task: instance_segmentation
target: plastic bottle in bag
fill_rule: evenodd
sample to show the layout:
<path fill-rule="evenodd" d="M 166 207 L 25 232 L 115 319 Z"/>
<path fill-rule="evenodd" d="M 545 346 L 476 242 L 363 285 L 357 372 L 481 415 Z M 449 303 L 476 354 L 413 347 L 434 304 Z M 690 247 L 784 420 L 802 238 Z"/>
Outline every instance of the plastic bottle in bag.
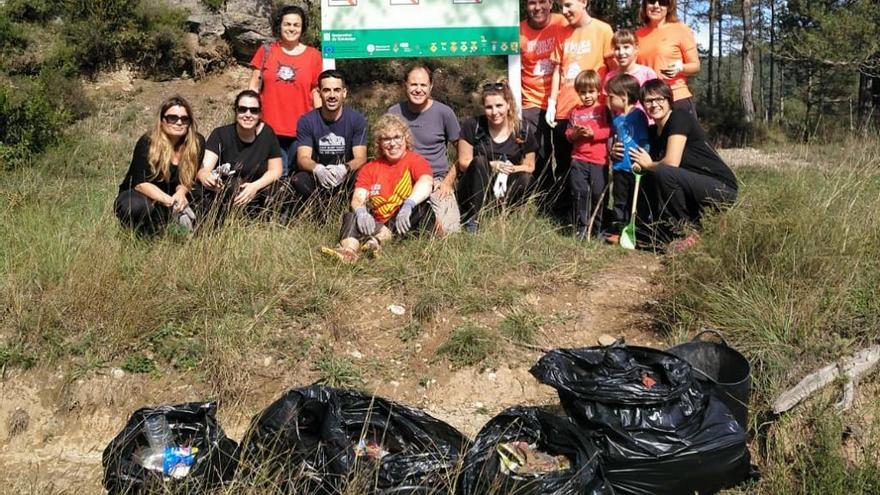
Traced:
<path fill-rule="evenodd" d="M 164 471 L 163 467 L 166 449 L 170 447 L 173 439 L 173 434 L 164 415 L 154 415 L 146 418 L 144 424 L 144 431 L 149 447 L 146 452 L 142 454 L 141 461 L 141 465 L 149 470 L 158 471 Z"/>

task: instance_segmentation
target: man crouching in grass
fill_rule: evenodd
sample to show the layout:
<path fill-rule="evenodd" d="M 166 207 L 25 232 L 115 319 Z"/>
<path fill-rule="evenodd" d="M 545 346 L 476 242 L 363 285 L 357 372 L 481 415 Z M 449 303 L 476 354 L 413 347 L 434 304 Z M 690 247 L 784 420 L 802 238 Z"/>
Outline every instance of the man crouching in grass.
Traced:
<path fill-rule="evenodd" d="M 432 170 L 429 163 L 421 156 L 412 150 L 413 138 L 406 123 L 397 115 L 386 114 L 379 119 L 375 126 L 374 135 L 377 159 L 366 164 L 358 170 L 351 205 L 352 210 L 343 216 L 339 244 L 334 248 L 322 247 L 322 252 L 337 257 L 343 262 L 351 263 L 357 260 L 361 251 L 369 251 L 375 254 L 383 243 L 390 241 L 395 235 L 402 236 L 413 230 L 432 231 L 434 220 L 432 210 L 426 201 L 433 190 Z"/>

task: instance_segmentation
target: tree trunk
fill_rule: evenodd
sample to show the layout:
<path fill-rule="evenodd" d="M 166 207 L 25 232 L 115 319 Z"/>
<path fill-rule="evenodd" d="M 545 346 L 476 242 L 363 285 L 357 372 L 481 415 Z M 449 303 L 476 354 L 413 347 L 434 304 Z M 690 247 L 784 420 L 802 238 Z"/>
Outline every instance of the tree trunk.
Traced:
<path fill-rule="evenodd" d="M 871 85 L 871 78 L 860 71 L 859 76 L 858 101 L 858 129 L 864 134 L 868 131 L 872 110 L 872 101 L 873 97 Z"/>
<path fill-rule="evenodd" d="M 709 0 L 708 22 L 709 26 L 708 53 L 708 72 L 707 95 L 707 99 L 710 104 L 714 104 L 715 102 L 713 87 L 714 79 L 714 63 L 713 65 L 714 51 L 715 17 L 715 10 L 716 0 Z"/>
<path fill-rule="evenodd" d="M 718 46 L 718 54 L 716 80 L 716 91 L 717 99 L 720 100 L 722 96 L 721 80 L 723 49 L 723 0 L 717 0 L 717 24 Z"/>
<path fill-rule="evenodd" d="M 769 84 L 769 96 L 768 115 L 769 121 L 773 122 L 775 107 L 775 95 L 774 91 L 775 73 L 775 33 L 776 29 L 775 20 L 775 6 L 776 0 L 770 0 L 770 11 L 771 15 L 770 20 L 770 65 L 769 69 L 770 73 Z"/>
<path fill-rule="evenodd" d="M 753 84 L 754 68 L 752 58 L 753 45 L 752 36 L 752 7 L 751 0 L 742 0 L 742 10 L 743 26 L 742 47 L 741 51 L 742 57 L 742 69 L 740 89 L 741 100 L 744 112 L 744 118 L 746 122 L 750 124 L 754 121 L 755 109 L 752 94 Z"/>

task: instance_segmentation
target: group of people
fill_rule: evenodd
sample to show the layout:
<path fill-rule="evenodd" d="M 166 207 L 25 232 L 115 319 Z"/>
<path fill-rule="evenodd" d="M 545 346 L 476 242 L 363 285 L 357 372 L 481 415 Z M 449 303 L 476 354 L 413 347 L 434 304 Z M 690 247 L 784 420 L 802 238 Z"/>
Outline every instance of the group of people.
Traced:
<path fill-rule="evenodd" d="M 733 203 L 738 182 L 708 142 L 699 124 L 686 78 L 700 70 L 693 33 L 675 17 L 675 0 L 642 0 L 643 29 L 613 31 L 609 25 L 588 15 L 589 0 L 562 0 L 562 15 L 551 13 L 552 0 L 527 0 L 527 19 L 521 24 L 522 68 L 522 111 L 506 81 L 489 81 L 479 88 L 482 113 L 460 122 L 452 108 L 432 98 L 432 71 L 421 63 L 410 66 L 404 77 L 404 101 L 389 108 L 371 128 L 374 160 L 368 160 L 366 118 L 344 104 L 349 93 L 343 73 L 322 69 L 321 53 L 300 41 L 308 27 L 306 13 L 296 5 L 282 8 L 273 23 L 277 40 L 258 49 L 253 58 L 251 84 L 234 99 L 235 123 L 213 129 L 206 141 L 198 132 L 190 104 L 177 95 L 163 102 L 154 128 L 139 140 L 114 206 L 121 223 L 149 235 L 173 221 L 188 226 L 209 216 L 220 220 L 232 207 L 254 216 L 270 210 L 285 218 L 297 217 L 314 205 L 327 206 L 340 197 L 350 201 L 350 210 L 343 215 L 339 244 L 322 250 L 349 263 L 393 238 L 417 230 L 438 234 L 479 231 L 484 203 L 493 198 L 510 207 L 535 197 L 545 212 L 571 225 L 579 238 L 599 237 L 614 243 L 638 204 L 642 225 L 698 225 L 704 208 Z M 635 195 L 642 173 L 643 195 Z M 606 213 L 605 198 L 613 209 Z"/>

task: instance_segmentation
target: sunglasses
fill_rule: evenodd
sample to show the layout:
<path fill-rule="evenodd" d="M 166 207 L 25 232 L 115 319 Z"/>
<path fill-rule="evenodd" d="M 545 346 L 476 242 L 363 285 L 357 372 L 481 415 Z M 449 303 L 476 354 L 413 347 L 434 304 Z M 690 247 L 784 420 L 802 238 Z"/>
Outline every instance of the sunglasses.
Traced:
<path fill-rule="evenodd" d="M 496 82 L 498 83 L 488 83 L 484 85 L 483 84 L 482 91 L 503 91 L 505 87 L 505 83 Z"/>
<path fill-rule="evenodd" d="M 236 112 L 243 115 L 249 112 L 254 115 L 260 114 L 261 110 L 261 106 L 253 107 L 240 105 L 236 107 Z"/>
<path fill-rule="evenodd" d="M 193 120 L 188 116 L 184 116 L 172 114 L 167 114 L 162 117 L 165 123 L 169 124 L 173 124 L 190 125 Z"/>
<path fill-rule="evenodd" d="M 670 3 L 670 0 L 644 0 L 645 5 L 657 4 L 662 7 L 669 7 Z"/>

